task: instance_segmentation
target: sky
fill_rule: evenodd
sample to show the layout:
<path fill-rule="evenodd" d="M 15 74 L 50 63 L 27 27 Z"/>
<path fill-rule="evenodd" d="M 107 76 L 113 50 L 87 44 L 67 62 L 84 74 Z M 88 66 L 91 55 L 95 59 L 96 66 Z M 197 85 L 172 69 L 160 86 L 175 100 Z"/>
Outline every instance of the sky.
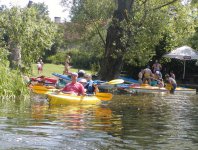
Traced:
<path fill-rule="evenodd" d="M 61 0 L 31 0 L 35 3 L 39 3 L 37 2 L 43 3 L 43 2 L 48 6 L 49 14 L 50 17 L 53 21 L 54 19 L 54 17 L 61 17 L 61 20 L 68 20 L 66 21 L 70 20 L 68 18 L 68 12 L 63 12 L 63 10 L 64 8 L 59 4 Z M 5 5 L 9 7 L 10 6 L 18 6 L 23 7 L 27 6 L 27 5 L 29 1 L 30 0 L 0 0 L 0 5 Z"/>

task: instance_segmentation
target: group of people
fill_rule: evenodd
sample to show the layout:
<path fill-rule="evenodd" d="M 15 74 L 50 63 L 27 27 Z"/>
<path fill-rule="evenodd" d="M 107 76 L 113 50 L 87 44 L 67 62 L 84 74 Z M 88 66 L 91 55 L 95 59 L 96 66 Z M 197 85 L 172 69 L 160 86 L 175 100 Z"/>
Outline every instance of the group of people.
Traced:
<path fill-rule="evenodd" d="M 78 95 L 84 95 L 95 94 L 100 91 L 99 90 L 97 84 L 94 84 L 94 80 L 93 82 L 92 77 L 90 74 L 85 74 L 85 71 L 83 70 L 81 70 L 77 73 L 72 73 L 70 74 L 71 78 L 71 82 L 65 85 L 65 87 L 60 90 L 60 91 L 64 93 L 68 93 Z"/>
<path fill-rule="evenodd" d="M 141 69 L 141 70 L 138 75 L 138 80 L 139 84 L 148 84 L 152 86 L 165 87 L 165 83 L 170 85 L 169 88 L 170 86 L 170 92 L 173 93 L 174 93 L 175 89 L 176 89 L 177 85 L 175 78 L 175 75 L 172 70 L 170 73 L 171 74 L 166 74 L 165 77 L 165 82 L 164 84 L 164 82 L 161 71 L 162 70 L 162 66 L 158 61 L 157 59 L 153 65 L 152 64 L 152 68 L 151 70 L 149 64 L 145 69 Z"/>
<path fill-rule="evenodd" d="M 95 93 L 99 92 L 99 90 L 97 84 L 94 84 L 93 79 L 92 81 L 92 76 L 89 74 L 85 74 L 85 71 L 80 69 L 78 73 L 71 73 L 69 70 L 71 58 L 69 55 L 67 55 L 65 61 L 65 65 L 64 69 L 63 74 L 67 74 L 67 75 L 71 76 L 71 82 L 67 84 L 66 84 L 64 88 L 60 89 L 61 92 L 65 93 L 69 93 L 79 95 L 91 94 L 95 94 Z M 44 64 L 41 58 L 37 63 L 38 74 L 40 75 L 41 74 L 43 70 L 43 66 Z"/>
<path fill-rule="evenodd" d="M 68 55 L 66 55 L 65 60 L 65 64 L 63 74 L 65 74 L 71 76 L 71 82 L 67 84 L 66 85 L 65 87 L 60 90 L 61 91 L 64 93 L 68 93 L 80 95 L 90 94 L 94 94 L 98 92 L 100 92 L 96 83 L 95 85 L 92 79 L 92 75 L 90 74 L 86 74 L 84 70 L 79 70 L 78 73 L 72 73 L 69 71 L 71 59 L 72 58 Z"/>

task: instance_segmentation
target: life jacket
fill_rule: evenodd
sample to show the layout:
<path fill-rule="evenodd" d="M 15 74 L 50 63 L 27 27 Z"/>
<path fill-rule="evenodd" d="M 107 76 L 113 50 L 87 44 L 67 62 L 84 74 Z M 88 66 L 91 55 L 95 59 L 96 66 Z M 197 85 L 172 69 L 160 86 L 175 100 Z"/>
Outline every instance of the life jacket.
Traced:
<path fill-rule="evenodd" d="M 94 93 L 94 89 L 95 89 L 93 85 L 93 81 L 90 81 L 86 84 L 88 85 L 85 85 L 86 90 L 87 88 L 87 92 L 85 93 L 89 94 L 93 94 Z"/>

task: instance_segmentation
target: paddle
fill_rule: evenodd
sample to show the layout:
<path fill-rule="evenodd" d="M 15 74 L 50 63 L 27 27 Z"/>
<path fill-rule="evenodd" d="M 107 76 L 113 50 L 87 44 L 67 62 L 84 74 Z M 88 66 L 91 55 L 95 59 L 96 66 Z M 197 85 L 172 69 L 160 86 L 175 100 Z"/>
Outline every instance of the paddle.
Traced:
<path fill-rule="evenodd" d="M 95 96 L 101 100 L 106 101 L 108 101 L 112 99 L 113 95 L 110 93 L 99 93 L 101 92 L 97 93 L 96 94 Z"/>
<path fill-rule="evenodd" d="M 124 80 L 122 79 L 115 79 L 108 82 L 104 82 L 107 84 L 119 84 L 124 83 Z"/>
<path fill-rule="evenodd" d="M 101 83 L 96 83 L 100 85 L 107 84 L 119 84 L 124 83 L 124 80 L 122 79 L 113 79 L 115 80 L 111 80 L 107 82 L 101 82 L 103 83 L 99 82 Z"/>

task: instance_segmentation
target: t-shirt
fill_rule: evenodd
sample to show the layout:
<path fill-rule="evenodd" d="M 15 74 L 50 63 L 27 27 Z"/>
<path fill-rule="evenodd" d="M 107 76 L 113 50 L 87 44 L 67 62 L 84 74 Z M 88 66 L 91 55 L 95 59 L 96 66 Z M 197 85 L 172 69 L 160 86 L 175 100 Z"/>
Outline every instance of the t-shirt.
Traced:
<path fill-rule="evenodd" d="M 64 87 L 62 91 L 64 92 L 65 90 L 65 92 L 74 93 L 79 95 L 84 94 L 85 89 L 84 88 L 82 84 L 77 82 L 76 83 L 70 82 L 72 83 L 69 83 Z"/>
<path fill-rule="evenodd" d="M 176 86 L 176 83 L 177 85 L 176 80 L 171 77 L 169 77 L 168 81 L 170 82 L 168 83 L 175 84 Z"/>
<path fill-rule="evenodd" d="M 41 69 L 42 67 L 42 66 L 39 62 L 37 65 L 38 69 Z"/>
<path fill-rule="evenodd" d="M 149 68 L 145 68 L 147 69 L 144 69 L 144 77 L 146 78 L 150 78 L 152 73 L 152 72 Z"/>

